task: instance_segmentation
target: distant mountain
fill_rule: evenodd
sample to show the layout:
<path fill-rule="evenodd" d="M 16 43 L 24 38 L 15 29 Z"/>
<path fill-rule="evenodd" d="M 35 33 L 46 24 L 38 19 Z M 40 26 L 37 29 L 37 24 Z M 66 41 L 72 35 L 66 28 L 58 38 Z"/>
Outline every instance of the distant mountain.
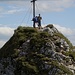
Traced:
<path fill-rule="evenodd" d="M 75 75 L 75 49 L 74 51 L 73 46 L 69 40 L 61 33 L 51 24 L 49 25 L 47 25 L 47 26 L 40 29 L 36 28 L 28 27 L 22 27 L 20 26 L 15 30 L 13 35 L 0 50 L 0 75 Z"/>

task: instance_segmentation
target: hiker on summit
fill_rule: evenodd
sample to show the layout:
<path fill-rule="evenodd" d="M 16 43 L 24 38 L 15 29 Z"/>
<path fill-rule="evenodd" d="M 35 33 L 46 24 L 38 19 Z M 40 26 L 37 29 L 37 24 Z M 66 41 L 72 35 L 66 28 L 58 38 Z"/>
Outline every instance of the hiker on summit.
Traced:
<path fill-rule="evenodd" d="M 32 21 L 34 22 L 33 25 L 35 29 L 35 24 L 38 23 L 38 17 L 37 16 L 32 19 Z"/>
<path fill-rule="evenodd" d="M 38 20 L 38 24 L 39 30 L 41 27 L 41 22 L 42 18 L 39 13 Z"/>
<path fill-rule="evenodd" d="M 33 22 L 33 26 L 35 29 L 35 24 L 37 24 L 39 29 L 41 28 L 41 22 L 42 18 L 39 13 L 39 16 L 34 17 L 32 20 L 34 23 Z"/>

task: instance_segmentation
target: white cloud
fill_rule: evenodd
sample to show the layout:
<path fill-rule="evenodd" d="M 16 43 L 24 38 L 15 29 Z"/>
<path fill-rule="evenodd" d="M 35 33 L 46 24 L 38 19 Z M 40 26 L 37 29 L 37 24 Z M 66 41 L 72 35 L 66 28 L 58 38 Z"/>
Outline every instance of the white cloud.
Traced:
<path fill-rule="evenodd" d="M 38 11 L 41 12 L 59 12 L 65 10 L 66 8 L 73 7 L 75 6 L 75 0 L 45 0 L 47 1 L 43 0 L 37 0 L 36 3 L 36 8 L 38 13 Z M 8 5 L 10 8 L 10 10 L 6 9 L 8 8 L 3 9 L 4 6 L 0 7 L 0 11 L 2 15 L 3 13 L 8 14 L 12 14 L 20 12 L 23 12 L 25 7 L 25 9 L 27 9 L 29 9 L 27 8 L 31 6 L 31 8 L 32 8 L 31 4 L 33 4 L 29 2 L 32 0 L 19 0 L 13 1 L 15 0 L 11 1 L 13 0 L 9 1 L 10 0 L 6 1 L 2 1 L 2 3 L 7 4 L 8 4 Z M 13 8 L 12 9 L 12 7 L 13 7 Z"/>
<path fill-rule="evenodd" d="M 14 33 L 14 28 L 6 27 L 0 27 L 0 33 L 1 35 L 10 36 Z"/>
<path fill-rule="evenodd" d="M 23 7 L 21 6 L 29 6 L 30 2 L 30 0 L 28 1 L 29 0 L 24 1 L 26 0 L 17 0 L 19 1 L 15 0 L 16 1 L 12 0 L 13 1 L 8 0 L 10 1 L 6 1 L 2 2 L 10 5 L 13 5 L 14 7 L 14 5 L 19 7 L 19 6 Z"/>
<path fill-rule="evenodd" d="M 0 49 L 6 42 L 7 41 L 0 40 Z"/>
<path fill-rule="evenodd" d="M 4 13 L 5 14 L 11 14 L 18 13 L 23 11 L 23 9 L 11 9 L 13 10 L 9 10 Z"/>
<path fill-rule="evenodd" d="M 6 43 L 4 42 L 8 41 L 11 36 L 12 36 L 14 32 L 14 28 L 6 27 L 0 27 L 0 47 L 1 47 Z"/>
<path fill-rule="evenodd" d="M 25 9 L 20 7 L 9 5 L 8 6 L 4 7 L 6 6 L 0 6 L 0 17 L 5 14 L 13 14 L 17 13 L 17 14 L 21 12 L 25 11 Z"/>
<path fill-rule="evenodd" d="M 52 0 L 54 1 L 50 0 L 52 1 L 48 0 L 50 1 L 46 0 L 48 1 L 41 1 L 43 0 L 37 2 L 39 10 L 44 12 L 53 11 L 59 12 L 65 10 L 63 9 L 71 7 L 75 5 L 75 0 Z"/>

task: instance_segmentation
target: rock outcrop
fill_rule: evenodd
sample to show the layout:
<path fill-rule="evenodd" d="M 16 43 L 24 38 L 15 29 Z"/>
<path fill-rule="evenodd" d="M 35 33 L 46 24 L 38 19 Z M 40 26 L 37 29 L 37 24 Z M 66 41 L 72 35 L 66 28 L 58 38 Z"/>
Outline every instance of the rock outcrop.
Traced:
<path fill-rule="evenodd" d="M 74 64 L 75 58 L 75 50 L 74 52 L 73 47 L 69 40 L 61 33 L 52 25 L 51 24 L 41 29 L 29 27 L 18 27 L 14 32 L 14 34 L 10 39 L 0 50 L 0 75 L 75 75 L 75 62 Z"/>

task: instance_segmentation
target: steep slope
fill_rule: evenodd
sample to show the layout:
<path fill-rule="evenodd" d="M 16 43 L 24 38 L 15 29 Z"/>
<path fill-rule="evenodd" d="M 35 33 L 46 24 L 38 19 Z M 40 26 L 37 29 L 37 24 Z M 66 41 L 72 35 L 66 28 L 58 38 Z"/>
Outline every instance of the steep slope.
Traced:
<path fill-rule="evenodd" d="M 14 32 L 14 34 L 6 44 L 1 48 L 0 53 L 0 67 L 1 65 L 0 71 L 0 75 L 5 75 L 3 74 L 10 75 L 74 75 L 75 71 L 75 67 L 74 64 L 75 66 L 74 60 L 75 62 L 75 52 L 73 51 L 73 47 L 69 40 L 62 34 L 52 25 L 49 25 L 41 29 L 29 27 L 21 27 L 21 26 L 17 28 Z"/>

